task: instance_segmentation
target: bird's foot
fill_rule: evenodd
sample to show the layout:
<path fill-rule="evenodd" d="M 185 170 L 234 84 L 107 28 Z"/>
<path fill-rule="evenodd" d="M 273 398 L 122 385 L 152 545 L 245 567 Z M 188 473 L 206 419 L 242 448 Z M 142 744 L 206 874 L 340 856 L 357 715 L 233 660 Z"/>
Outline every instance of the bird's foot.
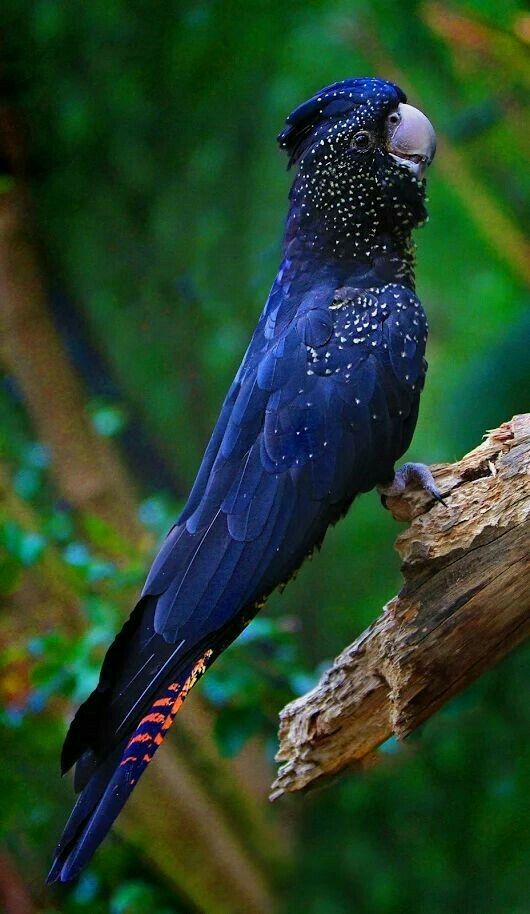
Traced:
<path fill-rule="evenodd" d="M 388 497 L 397 496 L 401 495 L 409 484 L 416 484 L 437 501 L 447 507 L 446 503 L 434 480 L 432 473 L 427 465 L 419 463 L 406 463 L 398 470 L 395 473 L 394 479 L 389 486 L 378 486 L 378 490 L 381 495 L 382 504 L 386 507 L 386 501 Z"/>

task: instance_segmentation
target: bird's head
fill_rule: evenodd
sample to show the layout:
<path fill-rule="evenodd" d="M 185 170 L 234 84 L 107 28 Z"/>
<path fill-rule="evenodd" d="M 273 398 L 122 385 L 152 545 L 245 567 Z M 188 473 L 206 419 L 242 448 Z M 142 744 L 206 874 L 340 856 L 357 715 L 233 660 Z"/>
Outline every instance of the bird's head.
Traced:
<path fill-rule="evenodd" d="M 347 236 L 359 248 L 366 247 L 376 233 L 392 231 L 395 226 L 408 231 L 425 220 L 425 171 L 435 155 L 436 141 L 432 125 L 424 114 L 407 103 L 405 94 L 394 83 L 372 78 L 347 79 L 324 88 L 290 114 L 277 140 L 289 155 L 289 166 L 296 164 L 298 169 L 291 196 L 299 211 L 299 227 L 303 229 L 305 219 L 308 230 L 317 228 L 340 247 Z"/>

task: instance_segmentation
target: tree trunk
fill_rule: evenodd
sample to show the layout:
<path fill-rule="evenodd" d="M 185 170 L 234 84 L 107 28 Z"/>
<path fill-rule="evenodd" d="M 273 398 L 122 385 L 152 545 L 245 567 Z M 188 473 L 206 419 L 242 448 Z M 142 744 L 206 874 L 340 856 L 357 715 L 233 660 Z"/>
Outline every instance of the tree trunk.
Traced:
<path fill-rule="evenodd" d="M 0 357 L 19 387 L 38 436 L 49 447 L 52 458 L 52 469 L 61 492 L 71 505 L 87 513 L 101 517 L 124 537 L 140 539 L 141 529 L 136 515 L 133 487 L 109 441 L 97 434 L 86 411 L 81 386 L 70 365 L 47 310 L 46 296 L 27 229 L 22 194 L 14 187 L 0 196 Z"/>
<path fill-rule="evenodd" d="M 530 635 L 530 532 L 527 520 L 530 512 L 530 414 L 517 416 L 489 434 L 483 443 L 457 463 L 434 466 L 432 471 L 446 502 L 445 508 L 417 490 L 407 490 L 403 496 L 388 499 L 388 506 L 396 519 L 412 521 L 409 528 L 399 536 L 396 545 L 403 562 L 404 586 L 369 629 L 340 654 L 315 689 L 286 706 L 280 716 L 280 748 L 276 759 L 283 763 L 272 787 L 272 800 L 287 792 L 300 790 L 345 769 L 373 762 L 375 749 L 393 735 L 402 740 L 453 697 Z"/>
<path fill-rule="evenodd" d="M 33 914 L 34 908 L 32 900 L 27 890 L 23 879 L 17 870 L 14 863 L 6 849 L 0 851 L 0 910 L 5 914 Z"/>

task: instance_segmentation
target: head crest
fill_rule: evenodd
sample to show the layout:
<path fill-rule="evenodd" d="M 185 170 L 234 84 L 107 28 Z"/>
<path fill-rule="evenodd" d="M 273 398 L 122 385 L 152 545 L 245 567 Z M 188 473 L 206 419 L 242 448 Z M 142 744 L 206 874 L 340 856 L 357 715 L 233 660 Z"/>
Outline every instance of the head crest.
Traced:
<path fill-rule="evenodd" d="M 310 137 L 317 126 L 322 123 L 348 113 L 361 104 L 371 102 L 397 103 L 406 101 L 406 95 L 394 84 L 381 79 L 369 78 L 353 78 L 332 84 L 322 89 L 308 100 L 299 106 L 288 116 L 285 127 L 278 136 L 277 140 L 281 148 L 286 150 L 289 156 L 289 167 L 300 158 Z"/>

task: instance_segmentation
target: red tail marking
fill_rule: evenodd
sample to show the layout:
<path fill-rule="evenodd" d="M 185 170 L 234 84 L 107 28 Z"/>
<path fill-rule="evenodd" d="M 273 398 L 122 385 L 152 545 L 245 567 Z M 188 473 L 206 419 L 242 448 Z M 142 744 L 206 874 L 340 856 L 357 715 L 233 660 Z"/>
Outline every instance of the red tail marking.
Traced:
<path fill-rule="evenodd" d="M 163 723 L 167 716 L 161 713 L 150 713 L 144 717 L 140 722 L 140 726 L 147 723 Z"/>
<path fill-rule="evenodd" d="M 177 682 L 171 683 L 167 688 L 167 692 L 177 693 L 175 697 L 166 695 L 154 701 L 148 714 L 142 718 L 135 732 L 126 746 L 120 766 L 140 762 L 145 765 L 149 763 L 156 749 L 163 741 L 167 732 L 190 690 L 207 669 L 207 662 L 214 652 L 209 648 L 194 666 L 182 686 Z M 144 744 L 152 743 L 153 751 L 150 755 L 148 744 L 142 759 L 136 756 L 124 754 L 137 743 Z M 157 730 L 154 734 L 142 728 L 153 724 L 157 725 Z M 153 709 L 163 707 L 169 709 L 166 714 Z M 129 783 L 135 783 L 132 779 Z"/>
<path fill-rule="evenodd" d="M 141 732 L 135 734 L 130 740 L 126 748 L 130 748 L 134 743 L 141 743 L 151 740 L 151 735 L 147 732 Z"/>

